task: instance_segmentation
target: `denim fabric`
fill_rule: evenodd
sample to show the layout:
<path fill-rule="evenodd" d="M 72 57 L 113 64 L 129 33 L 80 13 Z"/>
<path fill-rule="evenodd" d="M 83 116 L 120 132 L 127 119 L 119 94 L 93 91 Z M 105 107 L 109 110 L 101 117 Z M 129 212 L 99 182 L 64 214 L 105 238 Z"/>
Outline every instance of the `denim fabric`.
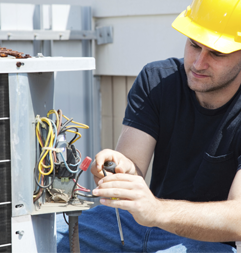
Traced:
<path fill-rule="evenodd" d="M 161 252 L 169 253 L 214 252 L 227 253 L 232 252 L 232 253 L 237 251 L 230 246 L 219 243 L 202 242 L 181 237 L 155 227 L 151 228 L 142 226 L 135 222 L 131 214 L 127 211 L 119 210 L 121 219 L 125 245 L 122 246 L 118 230 L 115 209 L 103 206 L 98 206 L 87 211 L 83 211 L 79 219 L 79 227 L 80 249 L 82 253 L 93 252 L 154 252 L 163 253 Z M 66 253 L 70 251 L 69 247 L 68 226 L 65 222 L 62 215 L 57 215 L 57 253 Z"/>

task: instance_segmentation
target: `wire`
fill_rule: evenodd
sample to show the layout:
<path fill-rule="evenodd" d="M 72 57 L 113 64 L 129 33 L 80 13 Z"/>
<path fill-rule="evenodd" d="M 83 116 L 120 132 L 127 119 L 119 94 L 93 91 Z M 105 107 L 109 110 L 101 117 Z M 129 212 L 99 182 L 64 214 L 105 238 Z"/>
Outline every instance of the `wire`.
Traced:
<path fill-rule="evenodd" d="M 66 212 L 63 212 L 63 216 L 65 221 L 67 224 L 68 226 L 69 224 L 69 223 L 66 218 L 65 213 Z"/>
<path fill-rule="evenodd" d="M 77 182 L 77 185 L 76 183 L 75 187 L 78 186 L 79 188 L 74 189 L 74 191 L 78 191 L 79 190 L 87 192 L 90 192 L 90 190 L 84 187 L 79 184 L 78 183 L 75 179 L 71 179 L 75 182 Z"/>
<path fill-rule="evenodd" d="M 41 156 L 41 158 L 38 164 L 38 169 L 41 174 L 46 175 L 50 175 L 53 171 L 54 168 L 53 163 L 53 159 L 51 155 L 49 155 L 50 159 L 50 165 L 44 165 L 43 161 L 46 156 L 52 152 L 49 150 L 43 150 Z M 47 118 L 41 118 L 42 121 L 47 123 L 48 125 L 48 134 L 45 142 L 44 147 L 54 147 L 54 143 L 56 142 L 56 138 L 57 136 L 53 134 L 52 121 Z M 43 172 L 42 168 L 44 167 L 45 168 L 49 168 L 51 169 L 47 172 Z M 36 128 L 38 132 L 40 131 L 39 128 L 40 123 L 38 121 Z M 43 142 L 39 141 L 40 144 L 43 149 L 42 143 Z M 39 138 L 39 135 L 36 136 Z M 57 134 L 57 129 L 56 132 Z"/>
<path fill-rule="evenodd" d="M 77 176 L 75 180 L 76 180 L 74 185 L 72 189 L 72 194 L 71 195 L 73 199 L 74 197 L 74 191 L 77 184 L 80 176 L 83 172 L 83 170 L 81 170 Z"/>
<path fill-rule="evenodd" d="M 72 121 L 73 123 L 78 125 L 83 126 L 80 128 L 89 129 L 89 126 L 78 122 Z M 63 117 L 67 120 L 69 120 L 69 118 L 67 118 L 64 114 Z"/>
<path fill-rule="evenodd" d="M 79 189 L 75 189 L 75 188 L 78 183 L 77 183 L 80 176 L 83 172 L 83 170 L 81 170 L 77 176 L 76 180 L 75 178 L 75 183 L 72 190 L 72 198 L 74 198 L 74 194 L 84 197 L 89 198 L 94 198 L 99 197 L 91 194 L 87 194 L 81 193 L 77 191 Z"/>
<path fill-rule="evenodd" d="M 76 194 L 83 197 L 90 198 L 97 198 L 100 196 L 96 196 L 91 194 L 84 194 L 79 192 L 75 192 L 75 194 Z"/>
<path fill-rule="evenodd" d="M 72 126 L 70 127 L 66 127 L 61 130 L 59 134 L 66 132 L 66 131 L 70 132 L 75 133 L 75 135 L 73 139 L 71 139 L 71 142 L 70 140 L 69 145 L 73 144 L 75 142 L 79 139 L 81 138 L 81 134 L 77 132 L 79 131 L 78 130 L 77 126 Z M 77 131 L 70 131 L 70 129 L 74 129 Z M 79 134 L 79 136 L 76 140 L 76 138 Z"/>
<path fill-rule="evenodd" d="M 69 123 L 74 119 L 72 118 L 70 119 L 69 119 L 64 123 L 60 129 L 60 131 Z M 63 114 L 63 116 L 64 116 L 64 115 Z"/>
<path fill-rule="evenodd" d="M 57 133 L 58 134 L 60 130 L 60 128 L 62 124 L 62 111 L 60 108 L 57 112 L 59 116 L 59 127 L 56 129 L 58 130 Z"/>
<path fill-rule="evenodd" d="M 75 174 L 79 172 L 80 171 L 80 167 L 79 169 L 78 167 L 76 171 L 71 170 L 68 165 L 65 159 L 64 158 L 63 154 L 62 153 L 61 151 L 60 154 L 62 158 L 66 168 L 69 172 Z M 80 161 L 76 164 L 75 165 L 71 164 L 70 165 L 74 167 L 79 165 L 81 162 L 81 158 Z"/>
<path fill-rule="evenodd" d="M 38 180 L 39 181 L 37 177 L 37 173 L 36 172 L 38 171 L 36 167 L 38 166 L 35 166 L 34 171 L 34 178 L 37 185 L 41 188 L 45 189 L 50 187 L 53 183 L 55 176 L 55 168 L 53 171 L 52 177 L 52 181 L 47 185 L 44 186 L 43 183 L 44 180 L 42 178 L 41 182 L 42 180 L 42 184 L 39 184 Z M 39 160 L 39 162 L 41 158 L 40 156 Z M 44 176 L 43 174 L 42 176 Z M 50 175 L 49 177 L 51 177 Z"/>
<path fill-rule="evenodd" d="M 82 171 L 79 167 L 81 160 L 81 155 L 80 151 L 76 149 L 77 152 L 72 151 L 75 159 L 75 164 L 68 163 L 64 157 L 62 152 L 57 151 L 59 142 L 57 138 L 60 134 L 67 132 L 73 133 L 75 134 L 69 143 L 66 141 L 67 145 L 71 145 L 81 138 L 81 134 L 79 132 L 79 128 L 88 129 L 89 127 L 87 125 L 73 121 L 73 118 L 69 118 L 64 115 L 61 110 L 57 111 L 53 109 L 48 111 L 47 117 L 36 116 L 36 135 L 38 142 L 40 146 L 40 155 L 36 165 L 34 169 L 34 177 L 37 187 L 34 193 L 34 202 L 42 196 L 44 189 L 49 188 L 53 184 L 55 177 L 55 167 L 61 164 L 57 160 L 56 151 L 60 153 L 60 157 L 61 157 L 66 168 L 70 173 L 75 174 L 79 173 L 77 178 L 81 175 Z M 81 186 L 80 186 L 76 180 L 72 191 L 72 195 L 77 194 L 86 197 L 93 197 L 93 195 L 88 195 L 82 194 L 82 195 L 77 191 L 83 191 L 88 192 L 91 191 Z M 49 118 L 51 114 L 54 114 L 56 118 L 55 122 Z M 66 118 L 66 122 L 62 123 L 62 118 Z M 75 171 L 69 168 L 72 167 L 77 167 Z M 50 182 L 46 186 L 46 182 L 51 178 Z M 71 126 L 67 124 L 72 123 Z M 76 189 L 76 185 L 78 186 Z"/>
<path fill-rule="evenodd" d="M 44 145 L 40 132 L 40 122 L 37 123 L 36 129 L 36 133 L 39 143 L 42 148 L 42 151 L 39 159 L 37 165 L 34 170 L 34 177 L 35 181 L 39 188 L 41 188 L 39 194 L 38 194 L 34 200 L 34 202 L 42 195 L 42 191 L 41 189 L 44 189 L 50 187 L 53 183 L 55 176 L 55 170 L 53 164 L 53 159 L 52 158 L 53 154 L 51 152 L 51 146 L 54 147 L 57 139 L 57 130 L 56 126 L 53 121 L 45 118 L 41 118 L 41 121 L 47 123 L 48 127 L 48 135 Z M 52 178 L 51 182 L 47 185 L 44 186 L 44 176 L 48 175 L 52 174 Z M 51 168 L 47 173 L 43 172 L 43 168 L 48 169 L 52 165 L 53 167 L 52 171 Z M 37 166 L 39 170 L 40 168 L 39 172 L 39 177 L 37 174 Z M 49 163 L 52 163 L 52 164 L 48 165 L 46 165 L 46 160 L 48 164 Z M 53 126 L 53 129 L 50 127 Z M 50 132 L 52 129 L 52 133 Z M 39 166 L 41 165 L 42 167 Z"/>
<path fill-rule="evenodd" d="M 55 114 L 56 118 L 56 122 L 57 120 L 56 124 L 57 130 L 59 126 L 59 116 L 56 110 L 53 109 L 51 110 L 47 113 L 47 117 L 48 119 L 50 114 Z"/>
<path fill-rule="evenodd" d="M 74 191 L 74 192 L 77 191 L 90 192 L 90 190 L 83 187 L 79 188 L 76 188 Z"/>

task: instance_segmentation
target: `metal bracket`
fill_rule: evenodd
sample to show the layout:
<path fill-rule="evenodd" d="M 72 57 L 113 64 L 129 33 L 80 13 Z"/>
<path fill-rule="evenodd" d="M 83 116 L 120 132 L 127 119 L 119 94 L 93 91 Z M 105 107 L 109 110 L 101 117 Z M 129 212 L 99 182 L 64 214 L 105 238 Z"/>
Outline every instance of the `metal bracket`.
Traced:
<path fill-rule="evenodd" d="M 110 26 L 106 27 L 97 27 L 96 29 L 97 41 L 97 45 L 105 44 L 109 43 L 113 43 L 113 28 Z"/>
<path fill-rule="evenodd" d="M 110 26 L 106 27 L 97 27 L 95 31 L 83 30 L 69 30 L 61 31 L 43 30 L 21 31 L 4 31 L 0 30 L 0 40 L 9 40 L 13 41 L 20 40 L 28 40 L 32 41 L 39 40 L 95 40 L 97 41 L 97 45 L 105 44 L 114 42 L 113 41 L 113 27 Z"/>

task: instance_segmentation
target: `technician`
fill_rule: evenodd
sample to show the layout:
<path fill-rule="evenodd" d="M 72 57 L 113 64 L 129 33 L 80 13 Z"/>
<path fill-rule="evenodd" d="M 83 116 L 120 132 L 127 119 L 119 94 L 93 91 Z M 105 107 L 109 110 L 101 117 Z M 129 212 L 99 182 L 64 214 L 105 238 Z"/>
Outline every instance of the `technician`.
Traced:
<path fill-rule="evenodd" d="M 171 58 L 166 60 L 151 63 L 145 66 L 136 79 L 128 96 L 128 102 L 123 123 L 123 128 L 115 151 L 111 150 L 104 150 L 97 154 L 91 169 L 98 187 L 93 190 L 93 194 L 101 197 L 102 205 L 85 212 L 80 217 L 80 250 L 84 252 L 235 252 L 234 241 L 241 241 L 241 170 L 241 99 L 241 0 L 195 0 L 177 18 L 172 25 L 175 29 L 187 36 L 184 59 Z M 103 178 L 102 167 L 106 160 L 112 160 L 117 164 L 116 173 Z M 120 241 L 114 209 L 109 207 L 121 208 L 120 213 L 125 243 L 123 247 Z M 153 152 L 154 157 L 150 190 L 144 180 Z M 65 242 L 64 237 L 59 245 L 59 253 Z M 111 200 L 112 196 L 119 200 Z"/>

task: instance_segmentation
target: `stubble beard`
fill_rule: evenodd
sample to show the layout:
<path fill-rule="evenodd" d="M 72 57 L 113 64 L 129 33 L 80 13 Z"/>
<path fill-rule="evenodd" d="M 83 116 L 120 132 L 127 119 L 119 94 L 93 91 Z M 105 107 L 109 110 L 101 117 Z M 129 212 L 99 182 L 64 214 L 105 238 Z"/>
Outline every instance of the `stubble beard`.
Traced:
<path fill-rule="evenodd" d="M 187 81 L 189 88 L 196 92 L 204 93 L 208 93 L 215 92 L 219 91 L 227 87 L 236 79 L 239 74 L 241 70 L 241 63 L 240 63 L 228 73 L 223 74 L 218 80 L 213 80 L 213 76 L 209 74 L 208 76 L 209 76 L 210 81 L 203 81 L 201 85 L 195 85 L 195 82 L 198 82 L 198 80 L 195 80 L 195 78 L 192 73 L 192 68 L 189 69 L 189 74 L 187 77 Z M 195 70 L 193 70 L 195 73 L 203 75 L 206 73 L 199 72 Z"/>

